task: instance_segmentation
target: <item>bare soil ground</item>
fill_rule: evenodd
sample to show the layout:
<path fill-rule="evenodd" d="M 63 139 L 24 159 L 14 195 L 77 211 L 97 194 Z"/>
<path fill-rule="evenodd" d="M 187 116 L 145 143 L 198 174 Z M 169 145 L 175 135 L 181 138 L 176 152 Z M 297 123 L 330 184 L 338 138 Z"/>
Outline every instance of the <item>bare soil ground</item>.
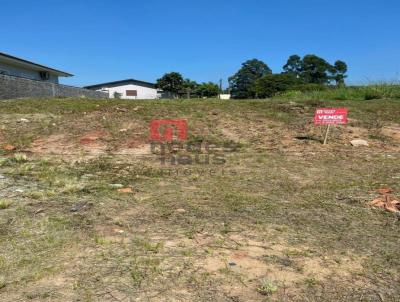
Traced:
<path fill-rule="evenodd" d="M 394 196 L 400 196 L 400 100 L 320 102 L 315 100 L 292 102 L 277 100 L 249 101 L 105 101 L 54 99 L 50 100 L 13 100 L 0 102 L 0 301 L 299 301 L 400 301 L 399 216 L 384 210 L 367 205 L 379 195 L 378 188 L 392 188 Z M 206 155 L 202 153 L 200 162 L 187 165 L 162 165 L 157 154 L 152 154 L 149 143 L 149 124 L 152 119 L 188 119 L 190 142 L 209 142 L 218 146 L 235 143 L 236 150 L 217 154 L 225 159 L 224 165 L 213 162 L 215 154 L 210 154 L 210 164 L 204 164 Z M 321 144 L 324 128 L 312 125 L 312 116 L 316 107 L 344 107 L 350 110 L 349 125 L 333 127 L 327 147 Z M 368 140 L 369 147 L 352 147 L 350 141 L 357 138 Z M 194 155 L 179 150 L 174 156 Z"/>

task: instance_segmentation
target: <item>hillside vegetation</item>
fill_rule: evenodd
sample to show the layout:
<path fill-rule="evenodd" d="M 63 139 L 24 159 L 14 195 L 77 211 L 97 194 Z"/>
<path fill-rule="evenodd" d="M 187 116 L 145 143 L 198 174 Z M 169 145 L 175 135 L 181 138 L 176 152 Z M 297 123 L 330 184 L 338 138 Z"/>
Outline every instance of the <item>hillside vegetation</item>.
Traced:
<path fill-rule="evenodd" d="M 370 100 L 393 99 L 400 99 L 400 85 L 396 85 L 383 83 L 381 84 L 373 84 L 364 86 L 346 87 L 347 86 L 339 87 L 330 87 L 307 85 L 299 87 L 299 90 L 291 90 L 278 94 L 277 97 L 282 99 L 305 100 L 356 100 Z"/>
<path fill-rule="evenodd" d="M 397 301 L 400 294 L 399 219 L 395 214 L 367 205 L 385 190 L 400 198 L 400 102 L 398 92 L 379 92 L 367 98 L 367 91 L 342 88 L 336 90 L 301 93 L 291 92 L 266 100 L 225 101 L 215 100 L 177 100 L 143 101 L 67 99 L 0 100 L 0 301 L 17 301 Z M 190 165 L 170 165 L 171 158 L 188 156 L 193 159 L 196 155 L 186 150 L 176 150 L 167 154 L 167 164 L 162 165 L 158 155 L 151 152 L 149 126 L 152 119 L 187 119 L 189 126 L 188 143 L 214 144 L 216 148 L 207 165 L 204 150 L 200 161 L 192 160 Z M 348 107 L 349 125 L 332 127 L 327 146 L 322 144 L 325 127 L 313 126 L 313 113 L 318 107 Z M 355 139 L 365 139 L 370 146 L 353 147 L 349 142 Z M 224 165 L 214 159 L 216 155 L 224 157 Z M 227 152 L 227 145 L 236 146 Z"/>

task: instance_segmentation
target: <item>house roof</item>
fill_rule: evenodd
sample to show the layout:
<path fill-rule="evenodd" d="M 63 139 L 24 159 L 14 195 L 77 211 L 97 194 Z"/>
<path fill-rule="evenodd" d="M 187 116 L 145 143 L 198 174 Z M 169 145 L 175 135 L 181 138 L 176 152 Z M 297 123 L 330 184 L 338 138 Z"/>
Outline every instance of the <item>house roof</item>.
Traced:
<path fill-rule="evenodd" d="M 86 86 L 83 88 L 90 89 L 99 89 L 101 88 L 114 87 L 129 84 L 134 84 L 140 86 L 151 88 L 156 88 L 156 85 L 153 83 L 143 81 L 132 79 L 128 79 L 124 80 L 109 82 L 98 84 L 87 86 Z"/>
<path fill-rule="evenodd" d="M 42 65 L 23 59 L 0 52 L 0 62 L 8 63 L 13 65 L 22 67 L 39 71 L 46 71 L 53 74 L 60 76 L 68 77 L 73 76 L 72 74 L 62 71 L 55 69 Z"/>

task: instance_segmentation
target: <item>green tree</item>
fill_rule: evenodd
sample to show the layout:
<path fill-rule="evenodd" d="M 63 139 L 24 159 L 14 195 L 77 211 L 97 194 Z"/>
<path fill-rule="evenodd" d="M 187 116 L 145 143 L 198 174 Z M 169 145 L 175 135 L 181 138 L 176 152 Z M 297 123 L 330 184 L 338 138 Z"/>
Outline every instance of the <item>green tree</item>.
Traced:
<path fill-rule="evenodd" d="M 338 60 L 334 63 L 332 73 L 332 78 L 336 83 L 336 85 L 340 86 L 345 84 L 345 78 L 347 77 L 346 73 L 348 68 L 346 63 L 344 61 Z"/>
<path fill-rule="evenodd" d="M 185 90 L 190 89 L 191 91 L 195 91 L 199 85 L 196 81 L 193 81 L 187 78 L 187 79 L 184 80 L 182 84 L 182 88 Z"/>
<path fill-rule="evenodd" d="M 193 93 L 196 93 L 196 91 L 199 85 L 198 83 L 189 79 L 185 79 L 182 85 L 182 89 L 180 92 L 180 94 L 185 94 L 187 97 L 189 99 Z"/>
<path fill-rule="evenodd" d="M 288 74 L 282 73 L 284 74 L 270 74 L 266 75 L 261 78 L 257 79 L 253 87 L 254 90 L 257 95 L 262 98 L 271 97 L 280 92 L 286 91 L 291 89 L 295 89 L 296 86 L 302 83 L 301 79 L 298 79 L 296 75 L 292 73 L 286 73 Z"/>
<path fill-rule="evenodd" d="M 302 61 L 301 78 L 307 83 L 324 84 L 328 84 L 331 78 L 330 74 L 332 70 L 332 66 L 325 60 L 315 55 L 305 55 Z"/>
<path fill-rule="evenodd" d="M 161 78 L 157 80 L 156 85 L 156 87 L 168 92 L 172 93 L 174 97 L 177 97 L 179 92 L 183 89 L 183 85 L 184 81 L 182 75 L 179 73 L 175 72 L 171 72 L 166 74 Z"/>
<path fill-rule="evenodd" d="M 210 82 L 206 83 L 203 83 L 198 86 L 197 91 L 196 91 L 199 96 L 206 97 L 216 97 L 220 93 L 220 89 L 218 85 L 214 83 Z"/>
<path fill-rule="evenodd" d="M 346 63 L 340 60 L 336 61 L 334 65 L 329 64 L 327 61 L 322 58 L 312 54 L 308 54 L 302 58 L 298 55 L 294 55 L 290 56 L 287 62 L 283 67 L 283 73 L 296 75 L 300 79 L 302 79 L 305 84 L 313 84 L 324 85 L 328 84 L 332 81 L 335 81 L 337 85 L 343 85 L 346 77 L 347 67 Z"/>
<path fill-rule="evenodd" d="M 263 62 L 256 59 L 252 59 L 254 60 L 249 60 L 243 63 L 241 68 L 236 74 L 229 78 L 229 80 L 232 96 L 235 98 L 246 98 L 257 97 L 257 96 L 253 88 L 253 86 L 256 80 L 268 74 L 272 74 L 272 70 Z"/>
<path fill-rule="evenodd" d="M 302 70 L 302 62 L 303 64 L 301 57 L 297 55 L 293 55 L 288 58 L 287 62 L 283 67 L 284 72 L 283 73 L 296 75 L 296 77 L 300 77 Z"/>

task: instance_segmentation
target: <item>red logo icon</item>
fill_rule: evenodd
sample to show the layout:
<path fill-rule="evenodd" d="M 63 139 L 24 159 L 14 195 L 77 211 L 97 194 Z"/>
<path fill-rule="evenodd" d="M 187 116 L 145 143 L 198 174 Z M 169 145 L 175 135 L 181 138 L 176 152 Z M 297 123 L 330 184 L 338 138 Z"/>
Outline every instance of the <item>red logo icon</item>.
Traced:
<path fill-rule="evenodd" d="M 187 139 L 188 133 L 188 124 L 186 120 L 152 120 L 150 124 L 150 131 L 151 135 L 150 139 L 153 141 L 171 141 L 176 140 L 183 141 Z"/>

